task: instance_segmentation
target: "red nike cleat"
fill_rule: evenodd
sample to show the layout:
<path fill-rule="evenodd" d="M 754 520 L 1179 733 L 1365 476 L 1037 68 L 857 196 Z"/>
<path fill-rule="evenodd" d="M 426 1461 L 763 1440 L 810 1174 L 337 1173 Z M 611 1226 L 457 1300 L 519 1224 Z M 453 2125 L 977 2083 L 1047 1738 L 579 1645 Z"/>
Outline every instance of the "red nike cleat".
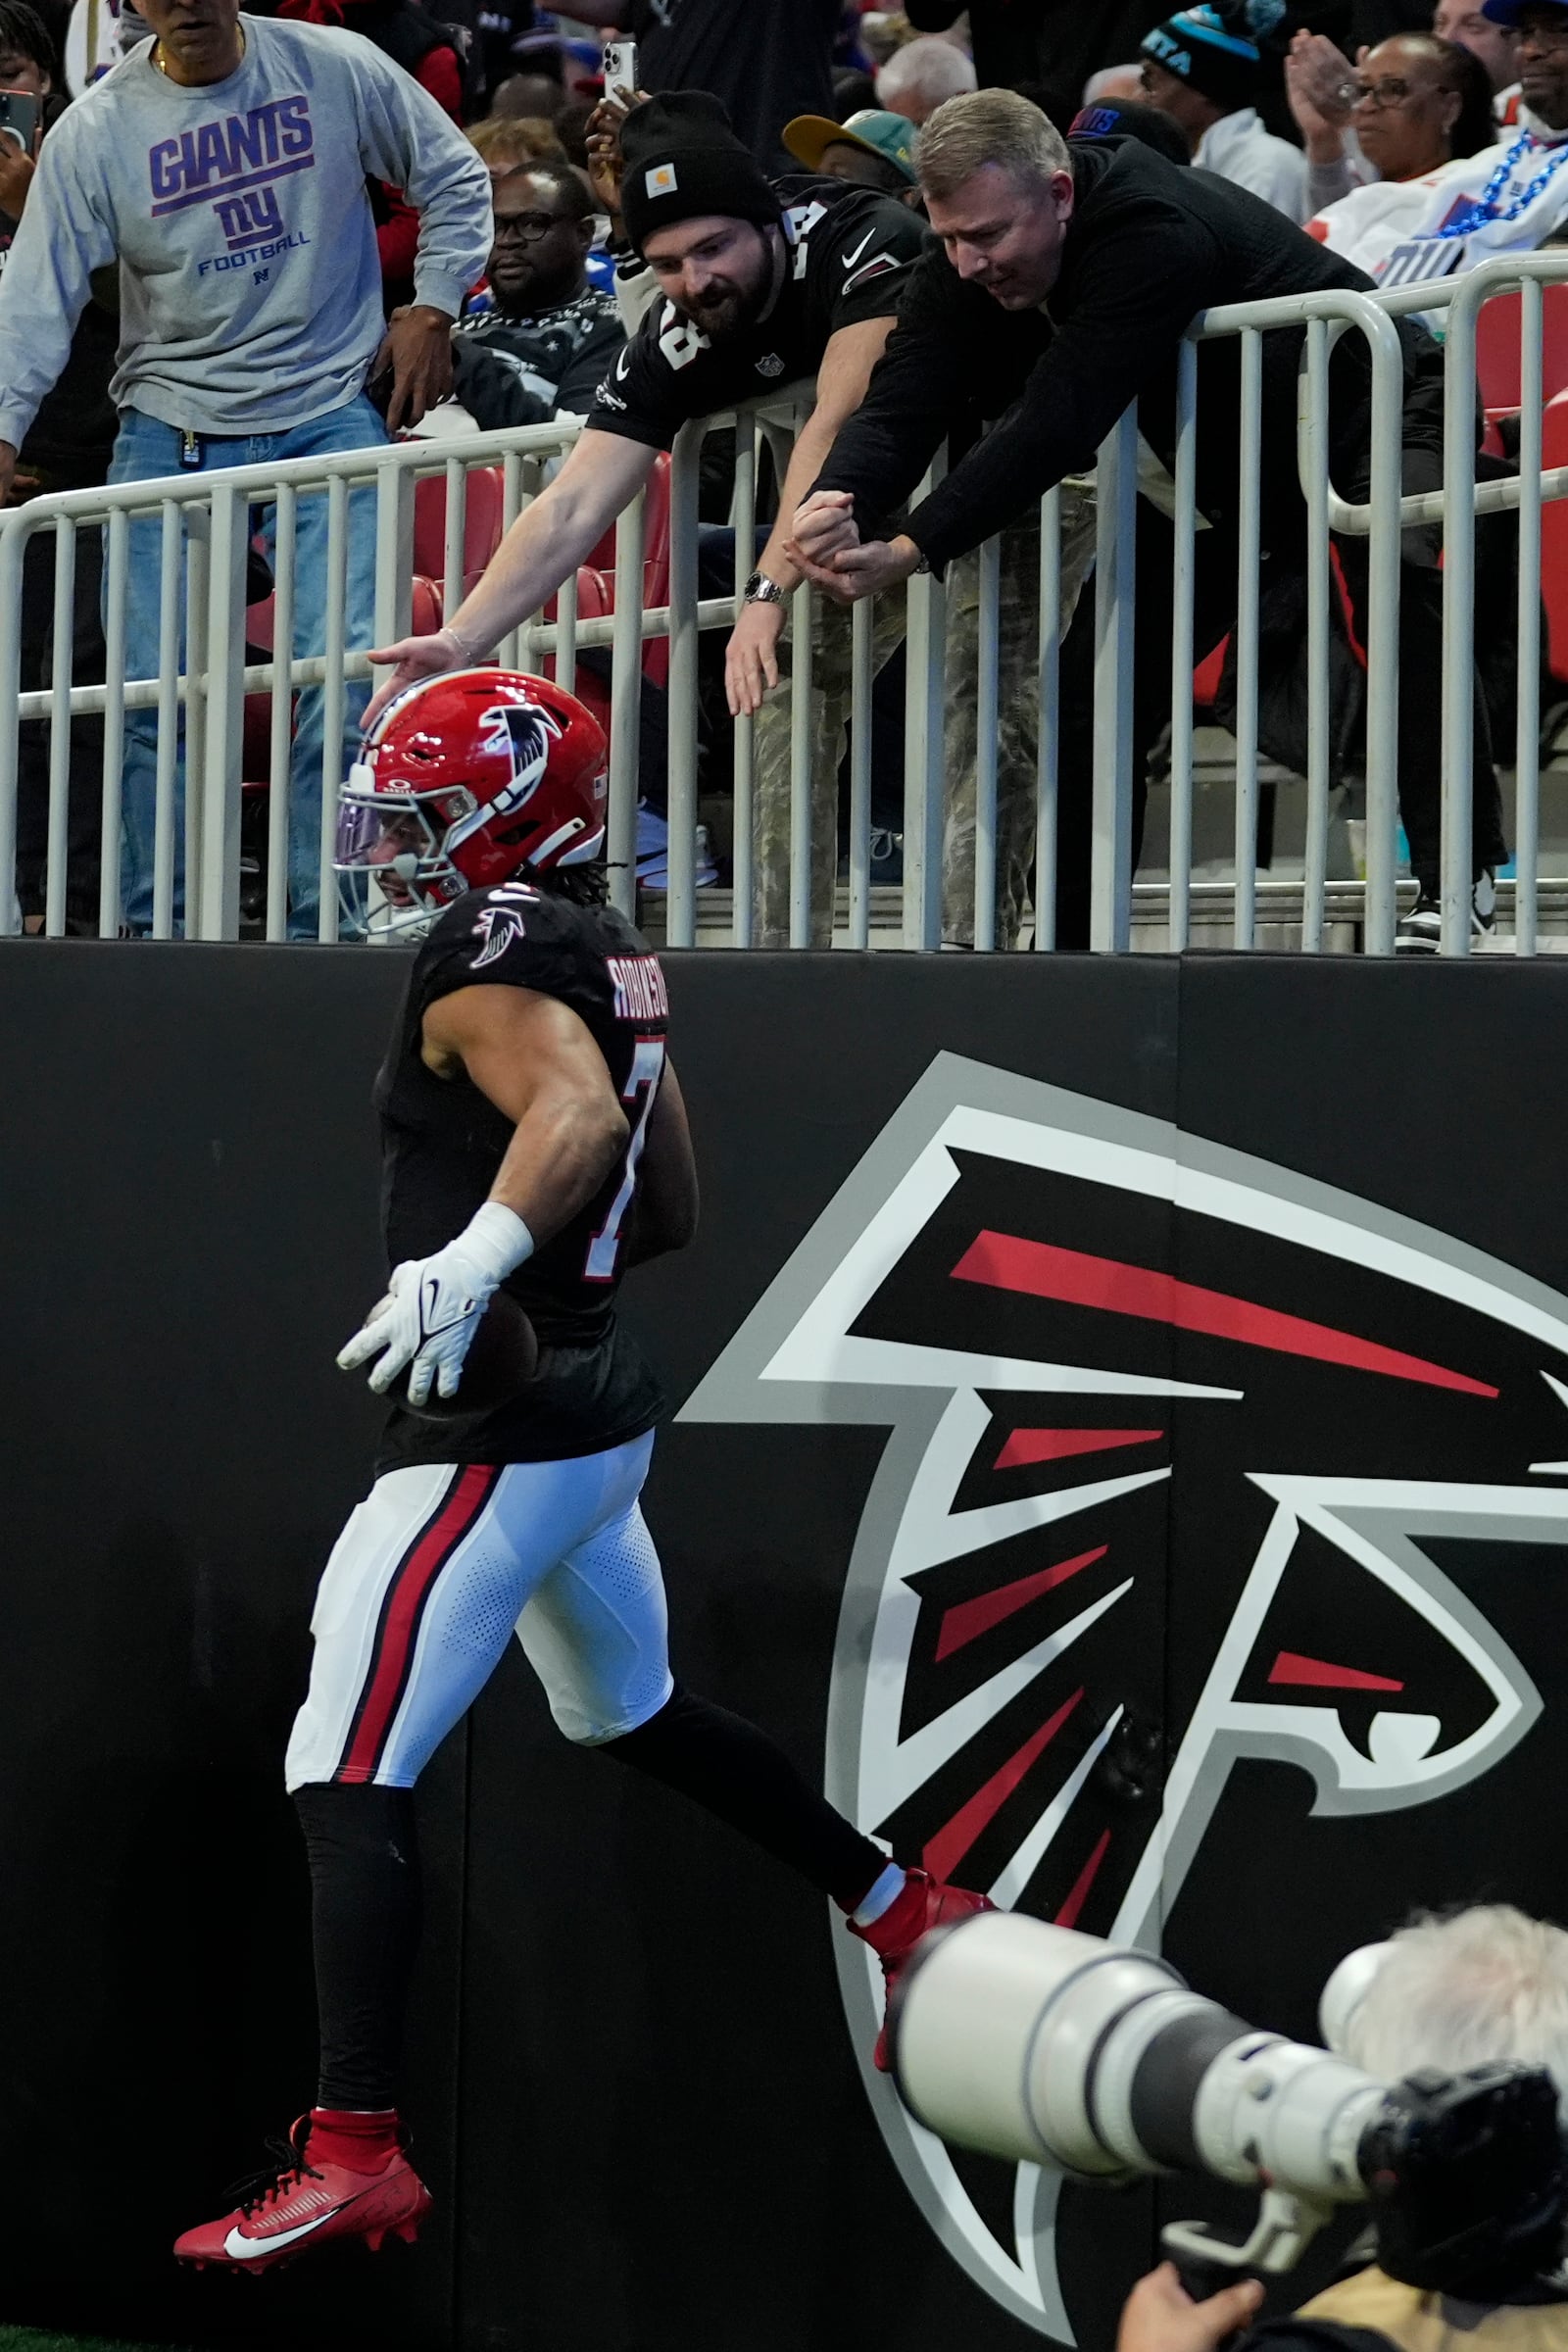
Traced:
<path fill-rule="evenodd" d="M 889 1998 L 921 1938 L 933 1930 L 995 1907 L 987 1896 L 938 1882 L 923 1870 L 913 1869 L 906 1873 L 906 1885 L 887 1911 L 867 1927 L 858 1926 L 852 1918 L 846 1921 L 849 1932 L 866 1943 L 880 1956 Z M 876 2069 L 886 2073 L 892 2068 L 886 2010 L 872 2056 Z"/>
<path fill-rule="evenodd" d="M 348 2132 L 322 2128 L 314 2114 L 297 2120 L 288 2137 L 268 2142 L 277 2161 L 274 2168 L 236 2188 L 237 2206 L 220 2219 L 182 2233 L 172 2248 L 176 2259 L 203 2269 L 209 2264 L 256 2275 L 331 2241 L 360 2237 L 373 2253 L 390 2232 L 412 2243 L 433 2200 L 404 2154 L 406 2134 L 394 2117 L 384 2133 Z"/>

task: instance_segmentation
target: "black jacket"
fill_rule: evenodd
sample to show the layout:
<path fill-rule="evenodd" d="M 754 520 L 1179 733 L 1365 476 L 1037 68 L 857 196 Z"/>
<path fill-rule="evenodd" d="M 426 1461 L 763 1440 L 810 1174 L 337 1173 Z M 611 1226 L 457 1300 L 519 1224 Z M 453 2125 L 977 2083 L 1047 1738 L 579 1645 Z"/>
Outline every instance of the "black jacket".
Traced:
<path fill-rule="evenodd" d="M 464 318 L 453 330 L 454 397 L 471 414 L 481 430 L 550 421 L 562 409 L 583 416 L 591 411 L 597 387 L 626 343 L 613 299 L 590 286 L 571 302 L 535 314 L 515 318 L 497 308 Z"/>
<path fill-rule="evenodd" d="M 906 526 L 936 568 L 1009 523 L 1062 478 L 1092 467 L 1099 445 L 1132 399 L 1140 400 L 1140 429 L 1164 464 L 1174 466 L 1177 351 L 1185 329 L 1197 313 L 1220 305 L 1333 288 L 1371 289 L 1371 280 L 1252 195 L 1209 173 L 1177 167 L 1137 141 L 1070 142 L 1077 196 L 1056 285 L 1044 308 L 1009 314 L 981 288 L 961 281 L 941 248 L 930 248 L 909 274 L 896 327 L 859 409 L 839 435 L 816 487 L 852 492 L 862 534 L 883 536 L 946 435 L 956 431 L 966 452 Z M 1241 389 L 1239 337 L 1199 346 L 1198 500 L 1202 514 L 1219 524 L 1236 515 Z M 1300 508 L 1296 471 L 1297 382 L 1303 331 L 1280 328 L 1263 336 L 1264 526 L 1279 527 L 1282 508 Z M 1343 336 L 1331 367 L 1331 438 L 1337 486 L 1349 492 L 1364 469 L 1370 424 L 1370 368 L 1361 335 Z M 1425 330 L 1400 322 L 1405 361 L 1405 444 L 1442 451 L 1442 355 Z M 976 440 L 981 422 L 1002 418 L 995 430 Z"/>

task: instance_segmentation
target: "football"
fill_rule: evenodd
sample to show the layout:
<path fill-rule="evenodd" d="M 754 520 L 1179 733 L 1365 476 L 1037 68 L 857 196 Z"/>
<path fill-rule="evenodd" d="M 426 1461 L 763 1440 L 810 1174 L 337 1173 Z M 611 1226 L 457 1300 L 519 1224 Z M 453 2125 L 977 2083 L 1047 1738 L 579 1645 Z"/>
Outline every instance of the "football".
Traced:
<path fill-rule="evenodd" d="M 416 1406 L 409 1401 L 407 1370 L 393 1384 L 390 1395 L 408 1410 L 434 1421 L 466 1418 L 496 1410 L 536 1373 L 540 1351 L 533 1326 L 521 1306 L 503 1289 L 494 1294 L 479 1323 L 464 1362 L 458 1390 L 451 1398 L 443 1398 L 433 1387 L 424 1404 Z"/>

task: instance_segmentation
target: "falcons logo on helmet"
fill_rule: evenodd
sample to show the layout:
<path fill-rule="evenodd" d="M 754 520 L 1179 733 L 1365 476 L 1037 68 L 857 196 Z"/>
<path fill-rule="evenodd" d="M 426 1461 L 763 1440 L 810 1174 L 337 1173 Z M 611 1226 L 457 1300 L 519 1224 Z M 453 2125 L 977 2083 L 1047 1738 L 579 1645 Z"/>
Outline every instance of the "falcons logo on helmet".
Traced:
<path fill-rule="evenodd" d="M 483 753 L 511 758 L 512 779 L 491 800 L 452 826 L 446 839 L 449 851 L 489 820 L 514 813 L 524 807 L 537 790 L 547 768 L 552 746 L 565 731 L 555 712 L 539 705 L 501 704 L 483 712 L 479 748 Z"/>
<path fill-rule="evenodd" d="M 1325 1186 L 1136 1113 L 942 1054 L 889 1123 L 685 1406 L 683 1420 L 870 1423 L 891 1431 L 861 1515 L 843 1598 L 829 1705 L 827 1792 L 863 1830 L 1001 1904 L 1152 1948 L 1239 1760 L 1260 1757 L 1302 1769 L 1318 1815 L 1371 1814 L 1436 1803 L 1498 1764 L 1538 1722 L 1543 1702 L 1518 1657 L 1435 1557 L 1480 1560 L 1493 1581 L 1568 1537 L 1568 1300 L 1455 1241 Z M 908 2187 L 949 2252 L 999 2304 L 1040 2332 L 1074 2341 L 1054 2261 L 1056 2178 L 1021 2165 L 1007 2202 L 913 2120 L 866 2061 L 880 2005 L 874 1955 L 836 1936 L 842 1993 L 880 2127 Z M 1206 1660 L 1192 1690 L 1164 1690 L 1165 1581 L 1172 1530 L 1204 1529 L 1202 1577 L 1184 1577 L 1185 1642 Z"/>

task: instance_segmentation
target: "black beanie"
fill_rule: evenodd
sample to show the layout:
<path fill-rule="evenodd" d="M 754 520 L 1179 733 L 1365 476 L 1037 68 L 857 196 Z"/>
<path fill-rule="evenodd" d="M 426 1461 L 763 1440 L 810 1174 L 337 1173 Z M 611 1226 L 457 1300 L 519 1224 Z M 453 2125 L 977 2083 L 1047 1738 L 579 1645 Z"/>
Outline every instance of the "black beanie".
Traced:
<path fill-rule="evenodd" d="M 1201 0 L 1200 5 L 1180 10 L 1145 36 L 1142 52 L 1225 112 L 1232 112 L 1251 104 L 1260 80 L 1262 44 L 1285 16 L 1285 0 Z"/>
<path fill-rule="evenodd" d="M 662 227 L 710 214 L 766 225 L 780 220 L 780 202 L 759 164 L 737 136 L 719 100 L 706 91 L 661 93 L 629 112 L 619 135 L 623 165 L 620 207 L 628 237 L 639 253 L 649 235 Z"/>

